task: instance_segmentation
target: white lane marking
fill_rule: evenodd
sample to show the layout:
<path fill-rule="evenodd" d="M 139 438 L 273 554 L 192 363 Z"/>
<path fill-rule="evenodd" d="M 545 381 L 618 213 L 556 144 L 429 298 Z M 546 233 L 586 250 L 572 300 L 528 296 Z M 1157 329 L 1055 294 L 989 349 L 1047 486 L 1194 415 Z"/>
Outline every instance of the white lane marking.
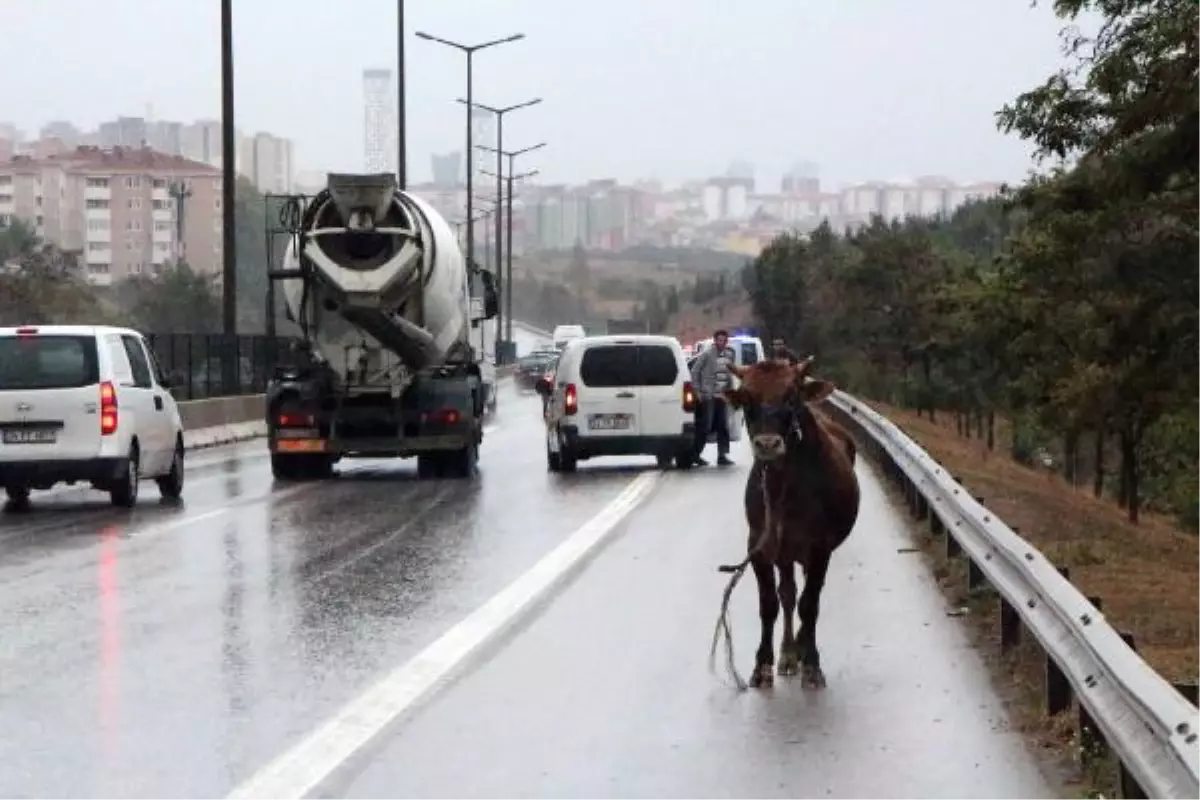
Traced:
<path fill-rule="evenodd" d="M 228 798 L 303 798 L 417 701 L 421 700 L 446 679 L 453 669 L 490 641 L 553 588 L 574 567 L 606 540 L 616 527 L 649 493 L 662 473 L 652 472 L 640 475 L 597 514 L 537 564 L 411 659 L 359 696 L 301 742 L 289 749 L 230 792 Z"/>

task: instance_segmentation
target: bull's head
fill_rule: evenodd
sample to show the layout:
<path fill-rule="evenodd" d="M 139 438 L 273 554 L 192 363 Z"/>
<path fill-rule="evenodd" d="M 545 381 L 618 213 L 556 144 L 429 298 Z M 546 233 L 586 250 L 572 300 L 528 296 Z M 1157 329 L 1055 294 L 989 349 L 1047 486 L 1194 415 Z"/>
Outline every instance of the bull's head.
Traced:
<path fill-rule="evenodd" d="M 735 373 L 741 381 L 741 385 L 724 393 L 731 407 L 743 410 L 755 458 L 765 462 L 775 461 L 787 453 L 789 446 L 799 447 L 808 433 L 814 430 L 816 422 L 808 405 L 826 398 L 836 389 L 829 381 L 808 378 L 807 373 L 814 357 L 810 356 L 794 365 L 782 360 L 763 361 L 747 367 L 735 368 Z"/>

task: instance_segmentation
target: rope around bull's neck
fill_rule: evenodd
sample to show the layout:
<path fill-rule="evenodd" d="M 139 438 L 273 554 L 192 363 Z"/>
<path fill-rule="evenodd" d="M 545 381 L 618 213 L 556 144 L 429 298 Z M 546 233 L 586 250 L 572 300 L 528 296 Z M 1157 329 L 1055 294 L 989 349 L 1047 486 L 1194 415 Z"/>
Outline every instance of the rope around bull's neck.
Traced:
<path fill-rule="evenodd" d="M 771 497 L 768 487 L 771 465 L 764 463 L 762 476 L 761 487 L 765 519 L 763 528 L 754 545 L 742 561 L 735 565 L 720 565 L 719 572 L 732 574 L 723 593 L 721 609 L 715 628 L 710 653 L 709 666 L 710 672 L 715 670 L 715 657 L 720 636 L 724 633 L 727 670 L 734 681 L 739 691 L 745 691 L 748 687 L 738 671 L 736 665 L 732 632 L 728 617 L 728 608 L 733 590 L 741 579 L 754 556 L 762 552 L 769 542 L 779 534 L 773 520 Z"/>

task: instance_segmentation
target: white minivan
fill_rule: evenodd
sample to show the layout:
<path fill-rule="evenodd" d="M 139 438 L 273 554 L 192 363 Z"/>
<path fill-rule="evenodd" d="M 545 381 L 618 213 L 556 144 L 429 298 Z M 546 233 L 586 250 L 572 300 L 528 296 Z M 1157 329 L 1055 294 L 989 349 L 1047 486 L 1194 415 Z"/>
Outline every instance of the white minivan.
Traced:
<path fill-rule="evenodd" d="M 574 471 L 578 461 L 600 456 L 653 455 L 662 469 L 674 464 L 682 469 L 692 466 L 695 398 L 682 348 L 674 337 L 646 335 L 622 336 L 579 337 L 568 342 L 558 361 L 552 385 L 543 380 L 538 383 L 538 391 L 548 398 L 546 413 L 546 447 L 548 468 L 552 471 Z"/>
<path fill-rule="evenodd" d="M 184 479 L 183 427 L 178 406 L 169 391 L 153 353 L 138 331 L 117 327 L 50 325 L 0 328 L 0 482 L 13 504 L 25 504 L 32 489 L 47 489 L 58 483 L 86 482 L 109 494 L 115 506 L 132 507 L 137 502 L 139 479 L 154 478 L 163 497 L 180 498 Z"/>
<path fill-rule="evenodd" d="M 578 324 L 570 324 L 566 325 L 559 325 L 555 327 L 552 333 L 552 340 L 554 348 L 561 351 L 571 340 L 585 337 L 586 333 L 584 327 Z"/>

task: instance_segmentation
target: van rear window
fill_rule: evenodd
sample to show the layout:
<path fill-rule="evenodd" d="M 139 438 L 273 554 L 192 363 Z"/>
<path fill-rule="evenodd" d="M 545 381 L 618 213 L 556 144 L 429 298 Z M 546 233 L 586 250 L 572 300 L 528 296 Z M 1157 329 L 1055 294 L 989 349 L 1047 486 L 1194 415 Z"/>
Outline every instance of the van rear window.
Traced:
<path fill-rule="evenodd" d="M 99 374 L 95 337 L 58 335 L 0 336 L 0 391 L 57 389 L 85 387 L 99 383 Z"/>
<path fill-rule="evenodd" d="M 741 366 L 750 366 L 758 362 L 758 350 L 755 342 L 743 342 L 741 345 Z"/>
<path fill-rule="evenodd" d="M 601 345 L 588 348 L 583 355 L 580 371 L 581 382 L 590 387 L 603 388 L 633 386 L 672 386 L 678 376 L 678 365 L 674 351 L 667 347 L 659 345 Z"/>

